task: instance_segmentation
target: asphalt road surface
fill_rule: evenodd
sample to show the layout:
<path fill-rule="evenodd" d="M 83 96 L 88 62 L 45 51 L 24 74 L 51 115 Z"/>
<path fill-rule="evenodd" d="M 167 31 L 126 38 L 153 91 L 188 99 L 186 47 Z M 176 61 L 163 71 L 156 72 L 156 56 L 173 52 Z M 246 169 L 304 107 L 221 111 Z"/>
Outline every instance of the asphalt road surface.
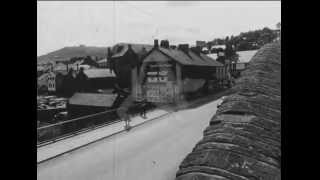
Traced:
<path fill-rule="evenodd" d="M 54 159 L 38 164 L 37 171 L 37 179 L 40 180 L 126 180 L 173 180 L 181 162 L 202 137 L 203 130 L 208 126 L 209 121 L 216 111 L 216 106 L 219 100 L 207 104 L 193 109 L 182 110 L 163 118 L 148 122 L 132 129 L 128 132 L 124 132 L 89 145 Z"/>

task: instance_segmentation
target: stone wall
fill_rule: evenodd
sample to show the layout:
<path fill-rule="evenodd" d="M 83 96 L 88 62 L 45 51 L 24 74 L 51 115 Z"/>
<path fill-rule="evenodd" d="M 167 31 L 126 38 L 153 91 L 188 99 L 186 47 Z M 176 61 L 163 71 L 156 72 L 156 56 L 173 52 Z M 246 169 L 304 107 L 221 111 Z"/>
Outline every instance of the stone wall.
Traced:
<path fill-rule="evenodd" d="M 196 145 L 191 153 L 182 162 L 176 175 L 176 180 L 247 180 L 251 179 L 264 180 L 277 180 L 281 179 L 281 47 L 280 42 L 268 44 L 261 48 L 251 60 L 247 69 L 242 73 L 242 77 L 237 80 L 236 84 L 233 88 L 233 93 L 227 97 L 210 121 L 209 125 L 204 131 L 204 136 Z"/>

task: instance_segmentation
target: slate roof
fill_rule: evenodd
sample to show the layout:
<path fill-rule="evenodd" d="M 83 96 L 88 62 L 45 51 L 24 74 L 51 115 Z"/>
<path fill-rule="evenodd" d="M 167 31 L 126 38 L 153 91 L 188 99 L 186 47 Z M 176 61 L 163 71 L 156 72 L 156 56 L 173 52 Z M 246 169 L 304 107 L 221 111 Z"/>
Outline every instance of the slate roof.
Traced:
<path fill-rule="evenodd" d="M 100 63 L 106 63 L 107 61 L 107 59 L 105 58 L 103 59 L 102 59 L 96 62 L 99 64 Z"/>
<path fill-rule="evenodd" d="M 194 53 L 193 51 L 189 50 L 188 53 L 186 53 L 181 50 L 176 49 L 172 49 L 162 48 L 160 46 L 158 50 L 175 60 L 183 65 L 198 66 L 224 66 L 221 63 L 216 61 L 208 56 L 204 55 L 205 54 L 200 53 L 200 56 Z"/>
<path fill-rule="evenodd" d="M 239 56 L 239 62 L 242 63 L 246 63 L 250 61 L 252 57 L 256 54 L 258 50 L 249 50 L 247 51 L 238 51 L 237 53 Z"/>
<path fill-rule="evenodd" d="M 238 63 L 248 63 L 251 59 L 256 54 L 258 50 L 250 50 L 246 51 L 237 51 L 238 56 L 239 54 L 239 59 Z M 211 57 L 213 59 L 217 59 L 217 54 L 215 53 L 211 53 L 213 54 L 207 54 L 207 56 Z"/>
<path fill-rule="evenodd" d="M 218 62 L 211 58 L 201 53 L 200 57 L 193 52 L 194 51 L 189 50 L 187 54 L 182 51 L 178 49 L 165 48 L 159 47 L 158 50 L 170 57 L 176 61 L 184 65 L 197 66 L 222 66 L 224 65 L 219 62 Z M 141 44 L 131 44 L 132 50 L 140 57 L 142 57 L 153 49 L 153 45 Z M 124 56 L 123 55 L 127 52 L 129 43 L 120 43 L 115 45 L 112 49 L 113 54 L 112 58 Z M 122 48 L 118 53 L 117 51 L 119 47 L 123 47 Z M 143 49 L 144 47 L 145 51 Z"/>
<path fill-rule="evenodd" d="M 111 107 L 113 104 L 117 96 L 116 94 L 108 94 L 90 93 L 75 93 L 69 100 L 69 104 L 74 105 L 92 106 L 99 107 Z"/>

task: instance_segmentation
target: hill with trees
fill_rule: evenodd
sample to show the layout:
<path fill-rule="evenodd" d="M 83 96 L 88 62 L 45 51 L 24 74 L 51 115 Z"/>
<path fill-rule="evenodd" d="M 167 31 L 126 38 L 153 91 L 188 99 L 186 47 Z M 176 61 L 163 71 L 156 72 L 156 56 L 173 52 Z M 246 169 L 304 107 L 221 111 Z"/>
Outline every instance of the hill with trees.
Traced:
<path fill-rule="evenodd" d="M 211 41 L 207 42 L 207 45 L 210 50 L 213 45 L 226 45 L 228 44 L 233 47 L 235 51 L 239 51 L 254 50 L 259 49 L 264 45 L 273 42 L 278 36 L 278 31 L 281 27 L 281 23 L 276 24 L 277 30 L 273 30 L 271 29 L 266 27 L 262 29 L 253 31 L 243 32 L 236 36 L 228 36 L 225 38 L 217 38 Z"/>

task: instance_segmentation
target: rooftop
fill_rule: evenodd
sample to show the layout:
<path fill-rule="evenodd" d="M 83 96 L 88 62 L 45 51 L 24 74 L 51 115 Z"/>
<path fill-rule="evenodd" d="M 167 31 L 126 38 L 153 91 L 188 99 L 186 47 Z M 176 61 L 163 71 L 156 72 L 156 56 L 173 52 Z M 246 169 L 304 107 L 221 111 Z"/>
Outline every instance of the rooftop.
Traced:
<path fill-rule="evenodd" d="M 105 58 L 103 59 L 102 59 L 96 62 L 99 63 L 106 63 L 107 61 L 107 59 Z"/>
<path fill-rule="evenodd" d="M 111 77 L 115 77 L 115 75 L 112 71 L 112 73 L 108 70 L 110 69 L 86 69 L 85 71 L 84 69 L 84 73 L 89 77 L 87 78 L 98 78 Z"/>
<path fill-rule="evenodd" d="M 113 104 L 117 96 L 116 94 L 109 94 L 91 93 L 75 93 L 69 100 L 69 104 L 76 105 L 92 106 L 101 107 L 111 107 Z"/>
<path fill-rule="evenodd" d="M 216 49 L 220 48 L 225 49 L 226 47 L 226 45 L 215 45 L 210 48 L 212 49 Z"/>
<path fill-rule="evenodd" d="M 254 55 L 255 55 L 258 50 L 249 50 L 247 51 L 238 51 L 237 53 L 239 56 L 239 62 L 241 63 L 245 63 L 249 62 Z"/>
<path fill-rule="evenodd" d="M 159 48 L 158 50 L 163 53 L 180 63 L 184 65 L 199 66 L 223 66 L 221 63 L 216 61 L 210 57 L 205 55 L 201 53 L 198 55 L 194 52 L 190 50 L 186 51 L 188 52 L 186 53 L 181 50 L 177 49 L 164 48 L 160 47 Z"/>

